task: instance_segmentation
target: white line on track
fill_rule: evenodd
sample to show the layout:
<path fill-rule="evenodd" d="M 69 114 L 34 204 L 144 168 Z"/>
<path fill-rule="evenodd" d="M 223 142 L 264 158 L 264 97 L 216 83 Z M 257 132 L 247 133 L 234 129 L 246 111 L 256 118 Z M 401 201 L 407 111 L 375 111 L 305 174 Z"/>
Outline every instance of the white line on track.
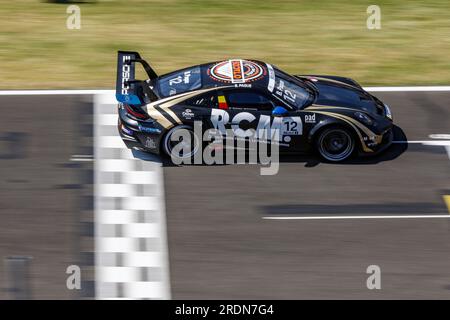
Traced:
<path fill-rule="evenodd" d="M 393 143 L 402 144 L 406 143 L 411 144 L 420 144 L 431 145 L 442 146 L 446 146 L 450 145 L 450 140 L 413 140 L 409 141 L 393 141 Z"/>
<path fill-rule="evenodd" d="M 72 90 L 4 90 L 0 91 L 0 95 L 80 95 L 99 94 L 114 95 L 114 90 L 107 90 L 103 89 L 93 90 L 76 89 Z M 423 92 L 450 91 L 450 86 L 395 86 L 389 87 L 383 86 L 381 87 L 362 87 L 366 90 L 372 92 Z M 113 101 L 113 95 L 110 101 Z"/>
<path fill-rule="evenodd" d="M 358 219 L 411 219 L 434 218 L 446 218 L 446 219 L 450 218 L 450 214 L 441 214 L 437 215 L 386 215 L 370 216 L 366 215 L 354 216 L 293 216 L 285 217 L 287 216 L 281 217 L 283 216 L 277 217 L 264 217 L 261 219 L 268 220 L 335 220 Z"/>
<path fill-rule="evenodd" d="M 364 87 L 363 89 L 367 91 L 374 92 L 427 92 L 446 91 L 450 91 L 450 86 L 394 86 L 392 87 Z"/>
<path fill-rule="evenodd" d="M 70 161 L 93 161 L 93 155 L 72 155 L 70 159 Z"/>
<path fill-rule="evenodd" d="M 446 148 L 447 154 L 450 160 L 450 140 L 442 140 L 445 139 L 449 139 L 450 135 L 446 134 L 432 134 L 428 136 L 437 140 L 423 140 L 413 141 L 415 140 L 409 141 L 393 141 L 393 143 L 398 144 L 406 144 L 404 143 L 411 144 L 419 144 L 431 146 L 442 146 Z"/>
<path fill-rule="evenodd" d="M 80 95 L 109 94 L 113 93 L 113 90 L 79 90 L 75 89 L 73 90 L 6 90 L 0 91 L 0 95 Z"/>

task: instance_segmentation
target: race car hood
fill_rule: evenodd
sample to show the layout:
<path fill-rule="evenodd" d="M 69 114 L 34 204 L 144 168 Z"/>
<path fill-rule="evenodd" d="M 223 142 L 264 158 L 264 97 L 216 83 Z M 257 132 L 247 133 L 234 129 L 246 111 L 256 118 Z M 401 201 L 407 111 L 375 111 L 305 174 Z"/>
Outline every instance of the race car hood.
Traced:
<path fill-rule="evenodd" d="M 380 105 L 374 97 L 362 89 L 358 87 L 332 80 L 312 78 L 311 80 L 317 89 L 318 95 L 315 101 L 315 104 L 322 105 L 344 107 L 358 109 L 373 114 L 380 114 Z"/>

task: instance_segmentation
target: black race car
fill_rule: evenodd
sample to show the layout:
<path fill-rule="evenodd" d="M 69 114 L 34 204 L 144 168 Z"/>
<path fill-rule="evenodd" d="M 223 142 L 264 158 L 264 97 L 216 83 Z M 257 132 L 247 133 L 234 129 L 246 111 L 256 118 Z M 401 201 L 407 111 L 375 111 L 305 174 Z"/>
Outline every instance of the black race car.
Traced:
<path fill-rule="evenodd" d="M 334 76 L 304 75 L 290 75 L 270 64 L 255 60 L 233 59 L 193 66 L 159 76 L 137 52 L 119 51 L 116 94 L 119 105 L 119 133 L 127 147 L 139 149 L 158 154 L 163 153 L 171 155 L 174 146 L 172 136 L 179 130 L 193 130 L 195 120 L 203 124 L 202 130 L 215 129 L 225 135 L 232 131 L 236 137 L 248 138 L 250 134 L 259 139 L 258 131 L 276 126 L 281 130 L 276 138 L 265 135 L 266 142 L 279 144 L 280 152 L 307 152 L 315 150 L 326 160 L 334 162 L 343 161 L 355 153 L 372 155 L 380 152 L 392 143 L 392 115 L 388 106 L 365 90 L 352 79 Z M 148 75 L 148 80 L 135 80 L 135 63 L 141 64 Z M 199 150 L 194 148 L 193 153 Z"/>

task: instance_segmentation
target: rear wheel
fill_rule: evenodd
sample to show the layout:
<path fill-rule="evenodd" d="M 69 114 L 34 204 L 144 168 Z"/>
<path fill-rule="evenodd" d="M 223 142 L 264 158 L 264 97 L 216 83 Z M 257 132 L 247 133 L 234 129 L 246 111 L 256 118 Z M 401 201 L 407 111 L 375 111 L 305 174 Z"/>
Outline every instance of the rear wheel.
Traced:
<path fill-rule="evenodd" d="M 349 130 L 345 128 L 341 127 L 336 127 L 332 126 L 334 127 L 327 128 L 320 132 L 318 137 L 316 141 L 316 146 L 318 151 L 323 158 L 329 161 L 336 162 L 344 161 L 349 158 L 352 154 L 355 148 L 355 141 L 353 136 Z"/>
<path fill-rule="evenodd" d="M 164 137 L 162 146 L 164 153 L 168 155 L 172 160 L 176 160 L 176 162 L 181 162 L 185 160 L 194 158 L 195 154 L 201 149 L 201 143 L 199 139 L 195 134 L 191 127 L 184 125 L 181 125 L 171 128 Z"/>

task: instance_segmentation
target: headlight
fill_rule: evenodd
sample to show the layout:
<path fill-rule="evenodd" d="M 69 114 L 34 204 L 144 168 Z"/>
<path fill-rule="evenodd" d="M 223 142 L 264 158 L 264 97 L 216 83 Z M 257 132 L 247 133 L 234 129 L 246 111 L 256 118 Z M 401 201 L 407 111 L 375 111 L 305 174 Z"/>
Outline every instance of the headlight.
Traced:
<path fill-rule="evenodd" d="M 355 114 L 354 115 L 362 122 L 367 125 L 371 125 L 373 124 L 373 120 L 366 114 L 361 112 L 355 112 Z"/>
<path fill-rule="evenodd" d="M 386 117 L 390 119 L 391 120 L 393 120 L 391 111 L 388 105 L 384 104 Z"/>

